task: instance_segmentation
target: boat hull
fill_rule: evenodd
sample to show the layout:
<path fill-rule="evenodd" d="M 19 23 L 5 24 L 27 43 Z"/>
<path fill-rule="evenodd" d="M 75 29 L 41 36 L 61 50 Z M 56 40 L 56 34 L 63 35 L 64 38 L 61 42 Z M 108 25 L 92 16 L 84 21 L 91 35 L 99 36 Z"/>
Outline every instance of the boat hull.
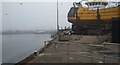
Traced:
<path fill-rule="evenodd" d="M 77 25 L 82 26 L 91 25 L 95 25 L 100 22 L 102 24 L 107 24 L 111 23 L 111 20 L 98 20 L 100 21 L 96 20 L 68 20 L 69 22 L 74 24 Z"/>
<path fill-rule="evenodd" d="M 90 10 L 86 8 L 81 7 L 77 8 L 72 8 L 74 7 L 71 8 L 68 14 L 68 22 L 72 23 L 73 27 L 72 25 L 72 30 L 76 33 L 84 32 L 98 30 L 98 29 L 102 31 L 107 31 L 108 33 L 111 29 L 111 27 L 112 23 L 111 23 L 113 18 L 120 18 L 120 15 L 119 10 L 120 6 L 118 6 L 116 7 L 103 9 L 97 10 Z"/>

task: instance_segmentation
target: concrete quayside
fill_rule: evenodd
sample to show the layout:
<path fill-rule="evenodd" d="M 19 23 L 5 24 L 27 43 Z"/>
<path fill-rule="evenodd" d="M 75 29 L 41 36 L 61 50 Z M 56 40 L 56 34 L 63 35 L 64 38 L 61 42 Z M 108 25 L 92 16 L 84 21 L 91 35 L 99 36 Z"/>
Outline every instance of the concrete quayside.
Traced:
<path fill-rule="evenodd" d="M 20 64 L 26 65 L 24 64 L 30 63 L 32 65 L 32 63 L 119 63 L 120 58 L 119 55 L 120 54 L 119 51 L 120 44 L 114 43 L 110 43 L 109 40 L 110 42 L 109 38 L 110 39 L 109 35 L 100 36 L 86 35 L 64 35 L 62 36 L 58 36 L 60 37 L 67 38 L 68 36 L 68 40 L 60 41 L 59 42 L 58 37 L 56 37 L 53 39 L 49 41 L 46 41 L 44 47 L 37 51 L 32 54 L 25 59 L 17 63 L 16 65 L 22 65 Z"/>

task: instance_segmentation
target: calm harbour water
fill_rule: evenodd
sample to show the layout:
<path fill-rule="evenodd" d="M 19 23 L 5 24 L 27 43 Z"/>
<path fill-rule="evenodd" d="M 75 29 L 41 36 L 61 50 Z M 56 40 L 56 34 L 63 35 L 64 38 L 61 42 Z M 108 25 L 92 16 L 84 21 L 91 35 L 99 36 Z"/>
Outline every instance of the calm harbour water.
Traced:
<path fill-rule="evenodd" d="M 10 35 L 2 35 L 2 62 L 5 63 L 15 63 L 23 59 L 28 56 L 28 55 L 41 48 L 42 46 L 43 48 L 44 42 L 45 41 L 46 41 L 50 39 L 50 34 L 14 34 Z"/>

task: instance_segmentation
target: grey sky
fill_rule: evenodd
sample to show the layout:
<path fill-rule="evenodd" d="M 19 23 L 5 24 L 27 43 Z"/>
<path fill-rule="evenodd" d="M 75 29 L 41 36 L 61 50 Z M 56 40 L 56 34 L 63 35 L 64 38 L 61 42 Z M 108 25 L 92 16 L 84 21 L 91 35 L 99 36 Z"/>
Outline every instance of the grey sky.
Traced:
<path fill-rule="evenodd" d="M 2 4 L 2 20 L 3 30 L 28 30 L 43 29 L 56 29 L 56 18 L 57 20 L 56 16 L 57 17 L 56 11 L 57 7 L 56 9 L 56 3 L 54 2 L 25 2 L 24 4 L 24 1 L 22 6 L 19 2 L 5 2 L 3 3 Z M 71 26 L 70 25 L 67 20 L 67 14 L 69 10 L 72 5 L 72 3 L 59 3 L 59 23 L 61 27 L 67 26 Z"/>
<path fill-rule="evenodd" d="M 0 35 L 0 65 L 2 62 L 2 35 Z M 2 23 L 1 25 L 2 21 L 2 14 L 1 16 L 2 10 L 2 5 L 1 7 L 2 3 L 0 1 L 0 32 L 2 29 Z"/>
<path fill-rule="evenodd" d="M 28 30 L 43 29 L 56 29 L 56 23 L 57 19 L 56 21 L 57 17 L 56 19 L 57 14 L 56 11 L 57 13 L 56 2 L 58 0 L 50 0 L 52 2 L 47 1 L 49 0 L 44 0 L 45 1 L 47 2 L 37 2 L 38 0 L 27 0 L 26 1 L 30 1 L 32 2 L 22 2 L 24 4 L 22 5 L 20 4 L 21 2 L 12 2 L 8 2 L 8 0 L 3 0 L 6 1 L 2 3 L 2 17 L 3 21 L 2 19 L 3 30 Z M 70 24 L 67 20 L 67 14 L 74 1 L 74 0 L 70 0 L 70 3 L 69 0 L 59 0 L 59 23 L 60 27 L 70 26 Z M 75 1 L 79 2 L 77 1 L 81 1 L 79 0 L 75 0 Z M 15 0 L 10 0 L 13 1 L 17 1 Z M 21 1 L 25 1 L 26 0 L 24 0 Z M 43 0 L 41 0 L 40 0 L 39 1 L 41 1 Z M 111 1 L 113 0 L 108 0 Z M 116 0 L 118 1 L 120 0 Z M 65 2 L 62 2 L 63 1 Z"/>

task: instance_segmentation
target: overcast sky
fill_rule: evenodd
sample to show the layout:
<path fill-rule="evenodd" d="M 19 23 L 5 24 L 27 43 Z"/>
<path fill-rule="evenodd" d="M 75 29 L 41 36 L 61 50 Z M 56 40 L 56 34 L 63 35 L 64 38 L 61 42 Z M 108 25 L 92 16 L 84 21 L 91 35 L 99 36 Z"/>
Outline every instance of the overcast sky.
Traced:
<path fill-rule="evenodd" d="M 2 4 L 2 24 L 3 30 L 29 30 L 44 29 L 56 29 L 57 13 L 57 6 L 56 2 L 57 0 L 39 0 L 40 2 L 37 2 L 38 0 L 21 0 L 21 2 L 16 2 L 18 1 L 16 0 L 4 0 L 4 2 Z M 67 16 L 68 12 L 74 1 L 78 1 L 77 2 L 80 0 L 58 0 L 59 1 L 59 13 L 58 11 L 59 15 L 59 23 L 60 27 L 71 26 L 71 25 L 67 20 Z M 22 2 L 23 1 L 29 1 L 27 2 Z M 40 1 L 44 1 L 45 2 L 42 2 Z M 14 1 L 12 2 L 9 1 Z M 109 0 L 111 1 L 113 0 Z M 62 2 L 63 1 L 65 2 Z"/>
<path fill-rule="evenodd" d="M 0 34 L 0 65 L 2 62 L 2 36 Z M 2 3 L 0 1 L 0 32 L 2 29 L 2 5 L 1 7 Z"/>
<path fill-rule="evenodd" d="M 22 6 L 20 3 L 21 2 L 5 2 L 3 3 L 2 4 L 2 20 L 3 30 L 28 30 L 43 29 L 56 29 L 57 14 L 57 10 L 56 3 L 54 2 L 23 2 Z M 67 20 L 67 14 L 72 4 L 68 3 L 59 3 L 59 21 L 60 27 L 69 26 L 70 26 L 70 25 Z"/>

